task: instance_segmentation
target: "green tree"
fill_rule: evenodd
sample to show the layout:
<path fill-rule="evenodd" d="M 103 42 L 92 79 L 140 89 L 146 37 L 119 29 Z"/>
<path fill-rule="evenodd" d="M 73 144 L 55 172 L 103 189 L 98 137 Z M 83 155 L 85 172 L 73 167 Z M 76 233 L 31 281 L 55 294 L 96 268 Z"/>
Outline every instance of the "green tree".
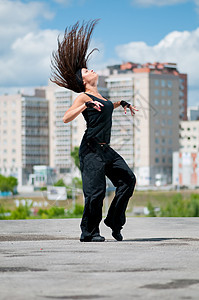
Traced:
<path fill-rule="evenodd" d="M 0 191 L 3 192 L 9 192 L 9 191 L 13 193 L 14 193 L 14 189 L 15 189 L 18 183 L 17 179 L 16 178 L 12 176 L 6 177 L 2 175 L 0 175 Z"/>
<path fill-rule="evenodd" d="M 59 179 L 54 185 L 54 186 L 58 186 L 62 187 L 66 186 L 63 180 L 64 179 Z"/>
<path fill-rule="evenodd" d="M 160 209 L 160 212 L 155 213 L 155 209 L 153 206 L 149 201 L 148 205 L 149 215 L 151 217 L 155 216 L 166 217 L 199 217 L 199 195 L 197 194 L 191 194 L 190 198 L 186 199 L 183 199 L 182 194 L 177 194 L 172 197 L 172 199 L 168 201 L 166 205 L 162 205 Z"/>
<path fill-rule="evenodd" d="M 75 176 L 72 180 L 73 185 L 77 188 L 83 189 L 82 188 L 82 180 L 80 178 L 76 177 Z"/>
<path fill-rule="evenodd" d="M 74 147 L 73 151 L 71 152 L 71 156 L 74 160 L 74 162 L 77 168 L 80 170 L 80 166 L 79 155 L 79 147 Z"/>

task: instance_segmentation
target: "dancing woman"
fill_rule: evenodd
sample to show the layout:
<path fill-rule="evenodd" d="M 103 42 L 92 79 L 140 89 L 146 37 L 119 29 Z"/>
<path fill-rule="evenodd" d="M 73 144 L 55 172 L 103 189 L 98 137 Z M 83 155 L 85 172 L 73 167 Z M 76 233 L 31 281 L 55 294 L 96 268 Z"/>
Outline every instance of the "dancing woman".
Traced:
<path fill-rule="evenodd" d="M 80 166 L 82 177 L 85 202 L 84 210 L 80 226 L 82 231 L 80 241 L 85 242 L 101 242 L 106 239 L 100 235 L 99 226 L 102 219 L 102 212 L 103 200 L 105 196 L 106 186 L 105 175 L 109 178 L 116 188 L 115 196 L 110 206 L 104 223 L 112 229 L 112 236 L 119 241 L 123 240 L 121 230 L 126 220 L 125 213 L 129 199 L 133 193 L 136 181 L 135 176 L 122 157 L 109 146 L 111 134 L 112 118 L 113 110 L 121 105 L 125 111 L 129 107 L 132 117 L 137 109 L 130 104 L 124 101 L 120 101 L 113 103 L 99 94 L 97 89 L 98 75 L 92 70 L 87 70 L 87 62 L 89 55 L 96 49 L 94 49 L 86 56 L 91 36 L 97 20 L 95 20 L 79 25 L 78 21 L 73 27 L 67 27 L 62 41 L 58 40 L 58 50 L 53 52 L 52 61 L 52 76 L 51 81 L 60 86 L 82 94 L 78 95 L 71 107 L 65 113 L 63 119 L 64 123 L 70 122 L 82 113 L 87 124 L 87 128 L 83 137 L 79 150 Z"/>

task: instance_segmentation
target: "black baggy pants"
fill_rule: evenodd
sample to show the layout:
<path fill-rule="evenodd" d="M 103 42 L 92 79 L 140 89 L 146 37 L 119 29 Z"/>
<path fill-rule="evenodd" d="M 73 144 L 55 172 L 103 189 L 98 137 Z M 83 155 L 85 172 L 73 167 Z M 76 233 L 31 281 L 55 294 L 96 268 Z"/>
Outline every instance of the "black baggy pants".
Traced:
<path fill-rule="evenodd" d="M 125 213 L 129 199 L 133 193 L 136 181 L 135 176 L 122 157 L 107 144 L 103 145 L 99 144 L 91 145 L 88 144 L 83 146 L 84 151 L 81 151 L 81 146 L 79 154 L 81 174 L 82 172 L 83 189 L 85 200 L 84 210 L 82 220 L 80 225 L 82 232 L 80 239 L 82 241 L 91 239 L 94 236 L 99 235 L 99 225 L 102 219 L 102 208 L 106 190 L 106 184 L 105 175 L 108 177 L 116 188 L 115 196 L 109 208 L 105 223 L 115 231 L 121 230 L 126 220 Z M 85 150 L 85 146 L 88 148 Z"/>

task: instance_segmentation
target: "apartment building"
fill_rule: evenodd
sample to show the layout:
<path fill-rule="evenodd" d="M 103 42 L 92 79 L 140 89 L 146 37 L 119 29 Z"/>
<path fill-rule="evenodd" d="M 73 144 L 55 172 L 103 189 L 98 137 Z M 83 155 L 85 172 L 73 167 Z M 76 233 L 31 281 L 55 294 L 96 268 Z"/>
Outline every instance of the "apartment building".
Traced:
<path fill-rule="evenodd" d="M 180 146 L 180 150 L 173 153 L 173 186 L 186 186 L 192 188 L 199 186 L 199 120 L 194 121 L 181 121 L 180 124 L 179 140 Z M 193 113 L 193 117 L 197 116 Z"/>
<path fill-rule="evenodd" d="M 38 95 L 30 96 L 20 94 L 15 95 L 6 95 L 0 96 L 0 173 L 6 176 L 12 175 L 17 178 L 20 186 L 27 184 L 29 177 L 33 170 L 34 165 L 49 165 L 49 145 L 48 138 L 49 134 L 48 129 L 48 103 L 44 97 L 39 97 Z"/>
<path fill-rule="evenodd" d="M 180 102 L 180 92 L 182 88 L 182 82 L 182 77 L 186 78 L 186 74 L 180 77 L 176 65 L 167 63 L 161 64 L 149 64 L 141 65 L 129 63 L 122 65 L 118 71 L 118 65 L 115 70 L 111 69 L 111 75 L 106 79 L 109 92 L 109 96 L 112 101 L 124 100 L 137 106 L 139 110 L 133 118 L 129 112 L 125 116 L 122 107 L 115 110 L 113 116 L 113 124 L 111 145 L 123 156 L 131 168 L 133 168 L 137 176 L 137 184 L 142 185 L 167 184 L 172 182 L 172 152 L 179 150 L 179 129 L 180 113 L 185 105 L 187 104 Z M 186 109 L 182 111 L 186 113 Z M 183 82 L 186 85 L 185 79 Z"/>

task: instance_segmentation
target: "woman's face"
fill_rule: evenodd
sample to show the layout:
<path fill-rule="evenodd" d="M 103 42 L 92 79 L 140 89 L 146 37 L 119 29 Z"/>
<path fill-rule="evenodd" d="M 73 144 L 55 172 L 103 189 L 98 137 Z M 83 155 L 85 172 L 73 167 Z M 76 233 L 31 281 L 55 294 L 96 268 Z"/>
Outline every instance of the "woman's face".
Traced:
<path fill-rule="evenodd" d="M 82 77 L 84 84 L 88 83 L 92 85 L 95 84 L 96 84 L 96 83 L 98 79 L 98 74 L 93 71 L 94 70 L 89 70 L 85 68 L 82 68 Z"/>

